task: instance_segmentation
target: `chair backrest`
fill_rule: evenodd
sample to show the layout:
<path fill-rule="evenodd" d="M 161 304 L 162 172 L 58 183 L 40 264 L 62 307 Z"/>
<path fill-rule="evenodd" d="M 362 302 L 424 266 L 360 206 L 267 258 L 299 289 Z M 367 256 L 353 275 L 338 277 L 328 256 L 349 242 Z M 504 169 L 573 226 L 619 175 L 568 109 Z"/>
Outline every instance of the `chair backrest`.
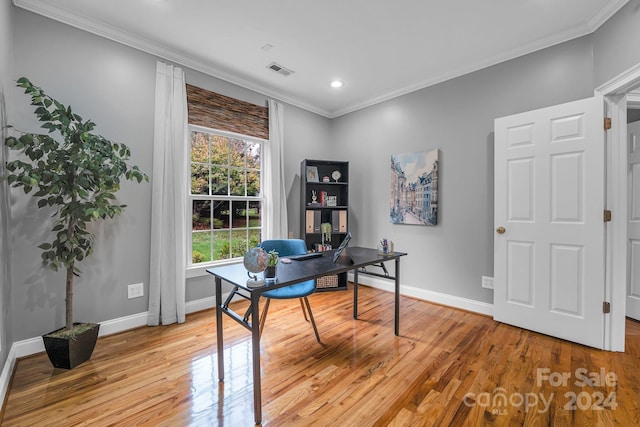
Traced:
<path fill-rule="evenodd" d="M 273 240 L 266 240 L 260 243 L 259 247 L 263 248 L 267 252 L 274 250 L 282 257 L 283 256 L 299 255 L 307 253 L 306 243 L 300 239 L 275 239 Z"/>

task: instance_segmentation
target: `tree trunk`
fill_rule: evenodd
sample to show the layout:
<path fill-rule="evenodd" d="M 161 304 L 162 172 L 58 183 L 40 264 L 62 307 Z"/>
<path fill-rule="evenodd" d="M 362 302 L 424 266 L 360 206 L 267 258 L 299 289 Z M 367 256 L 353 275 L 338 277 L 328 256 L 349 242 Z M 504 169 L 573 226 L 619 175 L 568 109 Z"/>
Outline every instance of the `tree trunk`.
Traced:
<path fill-rule="evenodd" d="M 75 259 L 72 259 L 67 268 L 66 281 L 66 308 L 65 312 L 66 322 L 66 329 L 70 331 L 73 327 L 73 289 L 74 269 Z M 73 236 L 73 231 L 74 223 L 73 216 L 71 216 L 68 221 L 67 227 L 67 242 L 71 241 L 71 237 Z M 74 194 L 73 201 L 74 202 L 77 200 Z"/>
<path fill-rule="evenodd" d="M 72 262 L 67 269 L 66 282 L 66 329 L 70 331 L 73 327 L 73 275 L 74 263 Z"/>

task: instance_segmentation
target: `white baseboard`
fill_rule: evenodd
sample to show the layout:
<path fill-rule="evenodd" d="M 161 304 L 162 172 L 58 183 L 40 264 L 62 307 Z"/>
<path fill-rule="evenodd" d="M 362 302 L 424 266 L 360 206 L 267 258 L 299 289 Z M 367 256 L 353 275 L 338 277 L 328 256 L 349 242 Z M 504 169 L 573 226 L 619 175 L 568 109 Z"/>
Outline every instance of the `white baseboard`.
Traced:
<path fill-rule="evenodd" d="M 41 336 L 36 337 L 14 342 L 11 347 L 0 376 L 0 402 L 4 402 L 5 398 L 17 359 L 46 351 Z M 99 336 L 109 335 L 125 331 L 147 325 L 148 316 L 148 312 L 144 312 L 101 322 L 100 327 Z M 187 314 L 215 307 L 215 297 L 208 297 L 198 300 L 187 302 L 185 306 L 185 311 Z M 228 294 L 224 294 L 222 298 L 226 298 Z"/>
<path fill-rule="evenodd" d="M 422 300 L 452 307 L 490 316 L 493 316 L 493 304 L 486 303 L 470 299 L 432 291 L 400 284 L 400 294 Z M 394 292 L 394 283 L 392 280 L 379 278 L 360 273 L 358 276 L 358 283 L 389 292 Z M 353 281 L 353 273 L 349 273 L 348 280 Z"/>
<path fill-rule="evenodd" d="M 16 359 L 14 346 L 12 346 L 10 350 L 6 361 L 0 375 L 0 402 L 2 402 L 2 406 L 4 406 L 5 397 L 8 391 L 9 386 L 12 376 L 15 365 Z"/>
<path fill-rule="evenodd" d="M 493 305 L 469 299 L 409 286 L 401 285 L 400 289 L 401 295 L 412 297 L 423 300 L 491 316 L 493 315 Z M 0 375 L 0 402 L 4 401 L 17 359 L 45 351 L 41 336 L 12 343 L 6 362 Z M 119 318 L 101 322 L 99 336 L 109 335 L 147 325 L 148 311 Z M 359 274 L 359 284 L 365 285 L 390 292 L 394 292 L 394 283 L 388 280 Z M 215 307 L 215 297 L 208 297 L 186 303 L 185 310 L 186 314 L 209 309 Z M 353 281 L 353 274 L 349 273 L 349 280 Z M 226 298 L 228 294 L 224 294 L 222 298 Z"/>

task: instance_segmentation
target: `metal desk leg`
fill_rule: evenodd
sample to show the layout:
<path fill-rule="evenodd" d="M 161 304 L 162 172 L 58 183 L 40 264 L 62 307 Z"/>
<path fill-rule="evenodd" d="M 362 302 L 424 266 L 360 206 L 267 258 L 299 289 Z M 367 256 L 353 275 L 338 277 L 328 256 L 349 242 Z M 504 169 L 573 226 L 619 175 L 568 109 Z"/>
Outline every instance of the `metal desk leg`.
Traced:
<path fill-rule="evenodd" d="M 358 306 L 357 308 L 358 302 L 358 269 L 354 269 L 354 293 L 353 314 L 353 318 L 356 319 L 358 318 Z"/>
<path fill-rule="evenodd" d="M 252 313 L 251 318 L 252 345 L 253 375 L 254 399 L 254 416 L 256 424 L 261 424 L 262 419 L 261 396 L 261 379 L 260 356 L 260 332 L 259 309 L 259 302 L 260 296 L 253 293 L 251 295 L 251 309 Z"/>
<path fill-rule="evenodd" d="M 400 283 L 400 258 L 396 258 L 395 263 L 395 312 L 394 331 L 396 336 L 399 336 L 399 305 Z"/>
<path fill-rule="evenodd" d="M 221 286 L 222 288 L 222 280 L 216 276 L 215 281 L 216 309 L 216 331 L 217 351 L 218 373 L 219 381 L 224 382 L 224 353 L 223 355 L 224 347 L 223 339 L 222 310 L 221 305 L 223 304 Z"/>

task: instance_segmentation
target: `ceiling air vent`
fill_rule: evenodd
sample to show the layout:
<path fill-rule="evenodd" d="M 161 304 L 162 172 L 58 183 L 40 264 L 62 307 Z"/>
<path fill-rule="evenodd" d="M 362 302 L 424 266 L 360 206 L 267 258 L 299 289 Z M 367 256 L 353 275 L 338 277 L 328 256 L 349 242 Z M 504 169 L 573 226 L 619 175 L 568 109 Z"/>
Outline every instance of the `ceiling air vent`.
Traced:
<path fill-rule="evenodd" d="M 294 72 L 274 62 L 273 62 L 266 67 L 284 76 L 288 76 Z"/>

